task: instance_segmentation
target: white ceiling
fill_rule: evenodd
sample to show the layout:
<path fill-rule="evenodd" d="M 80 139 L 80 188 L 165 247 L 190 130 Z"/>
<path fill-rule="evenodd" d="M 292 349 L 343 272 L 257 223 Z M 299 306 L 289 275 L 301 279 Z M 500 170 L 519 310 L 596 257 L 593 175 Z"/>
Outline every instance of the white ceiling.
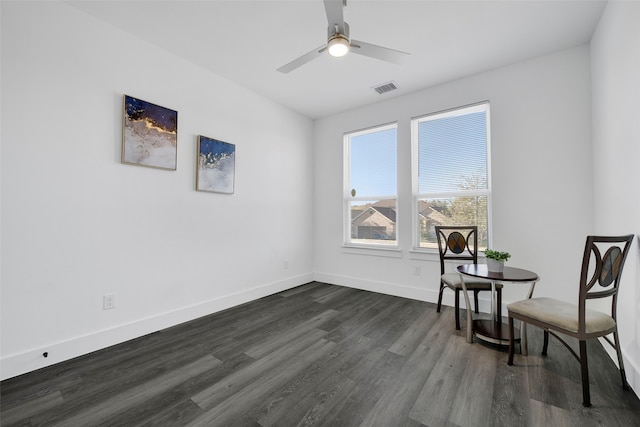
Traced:
<path fill-rule="evenodd" d="M 345 21 L 350 25 L 352 38 L 410 53 L 408 60 L 401 66 L 353 54 L 335 59 L 326 54 L 288 74 L 278 73 L 277 68 L 326 42 L 327 21 L 322 0 L 146 1 L 69 1 L 74 6 L 96 17 L 305 115 L 315 119 L 526 59 L 589 42 L 605 5 L 605 0 L 514 0 L 508 1 L 350 0 L 344 12 Z M 381 95 L 377 94 L 371 87 L 394 80 L 399 90 Z"/>

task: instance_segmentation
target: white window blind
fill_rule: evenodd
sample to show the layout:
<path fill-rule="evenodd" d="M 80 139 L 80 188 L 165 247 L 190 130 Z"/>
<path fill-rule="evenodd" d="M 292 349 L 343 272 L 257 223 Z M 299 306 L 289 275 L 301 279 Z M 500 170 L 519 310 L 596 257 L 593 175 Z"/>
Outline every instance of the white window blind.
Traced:
<path fill-rule="evenodd" d="M 479 247 L 486 248 L 489 240 L 489 217 L 490 197 L 489 164 L 489 103 L 483 103 L 417 118 L 412 121 L 412 130 L 414 163 L 414 222 L 416 241 L 415 246 L 419 248 L 436 248 L 435 225 L 478 225 Z"/>

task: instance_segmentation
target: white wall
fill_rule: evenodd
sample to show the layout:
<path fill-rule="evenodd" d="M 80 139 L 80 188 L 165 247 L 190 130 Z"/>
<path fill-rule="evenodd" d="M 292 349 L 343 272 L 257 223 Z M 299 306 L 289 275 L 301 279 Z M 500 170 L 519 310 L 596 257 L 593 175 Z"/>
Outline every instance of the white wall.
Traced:
<path fill-rule="evenodd" d="M 312 280 L 311 222 L 313 199 L 312 121 L 89 16 L 62 2 L 2 2 L 2 167 L 1 378 L 6 378 Z M 176 172 L 120 164 L 123 94 L 134 96 L 178 111 L 178 164 Z M 196 136 L 200 134 L 234 143 L 237 151 L 235 196 L 194 191 Z M 103 312 L 102 295 L 115 293 L 117 308 Z"/>
<path fill-rule="evenodd" d="M 410 121 L 411 117 L 486 100 L 490 101 L 491 111 L 493 203 L 493 248 L 508 251 L 513 255 L 508 265 L 531 269 L 542 278 L 536 289 L 536 295 L 551 295 L 573 302 L 577 297 L 577 284 L 585 236 L 593 230 L 592 165 L 589 57 L 588 46 L 582 46 L 469 77 L 317 121 L 315 126 L 316 246 L 316 278 L 330 282 L 436 302 L 439 283 L 439 265 L 436 255 L 422 258 L 412 253 L 411 222 Z M 342 136 L 344 132 L 394 121 L 398 122 L 399 196 L 398 200 L 400 259 L 349 253 L 342 249 Z M 502 298 L 506 303 L 526 296 L 526 286 L 508 285 Z M 445 302 L 451 305 L 453 293 L 445 292 Z M 414 266 L 421 266 L 421 276 L 414 275 Z M 489 304 L 486 295 L 482 308 L 488 311 Z"/>
<path fill-rule="evenodd" d="M 594 160 L 595 229 L 598 234 L 640 234 L 640 192 L 637 187 L 640 182 L 640 125 L 638 105 L 640 94 L 640 3 L 609 1 L 591 43 Z M 622 279 L 618 310 L 618 322 L 628 380 L 636 392 L 640 395 L 640 258 L 639 243 L 636 239 L 628 257 Z"/>

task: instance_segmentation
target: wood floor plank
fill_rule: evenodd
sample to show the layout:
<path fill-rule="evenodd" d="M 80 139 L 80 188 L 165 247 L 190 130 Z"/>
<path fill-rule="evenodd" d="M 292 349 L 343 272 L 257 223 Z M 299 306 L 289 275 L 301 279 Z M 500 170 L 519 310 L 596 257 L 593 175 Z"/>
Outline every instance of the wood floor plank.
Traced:
<path fill-rule="evenodd" d="M 367 417 L 376 403 L 395 379 L 406 358 L 388 352 L 385 348 L 376 348 L 360 363 L 353 366 L 345 375 L 356 382 L 357 386 L 350 390 L 347 397 L 340 402 L 329 415 L 325 417 L 317 424 L 323 426 L 348 425 L 353 426 L 358 425 Z"/>
<path fill-rule="evenodd" d="M 424 303 L 415 300 L 401 299 L 401 303 L 396 312 L 391 314 L 391 316 L 388 321 L 389 326 L 385 328 L 383 333 L 377 339 L 377 345 L 388 349 L 399 339 L 413 323 L 418 316 L 424 311 Z"/>
<path fill-rule="evenodd" d="M 390 315 L 401 302 L 388 297 L 384 304 L 377 302 L 366 309 L 356 314 L 356 316 L 344 321 L 339 328 L 333 330 L 327 335 L 327 339 L 337 342 L 342 342 L 352 338 L 357 339 L 361 336 L 377 330 L 379 325 L 384 323 L 386 317 Z"/>
<path fill-rule="evenodd" d="M 436 363 L 440 360 L 441 352 L 451 335 L 445 332 L 453 329 L 453 311 L 446 311 L 433 318 L 435 322 L 427 329 L 420 342 L 408 359 L 395 379 L 383 393 L 361 425 L 365 426 L 380 425 L 378 426 L 391 425 L 397 420 L 410 417 L 410 412 Z M 423 402 L 426 406 L 430 402 Z"/>
<path fill-rule="evenodd" d="M 306 334 L 312 330 L 317 329 L 321 325 L 336 316 L 337 311 L 329 309 L 300 324 L 287 329 L 281 333 L 274 336 L 268 336 L 244 352 L 249 356 L 258 359 L 286 345 L 300 336 Z"/>
<path fill-rule="evenodd" d="M 425 326 L 434 324 L 439 315 L 431 305 L 423 305 L 422 312 L 418 318 L 416 318 L 412 324 L 407 326 L 401 336 L 396 339 L 393 344 L 389 347 L 389 351 L 401 355 L 409 355 L 415 350 L 424 337 Z"/>
<path fill-rule="evenodd" d="M 318 282 L 313 282 L 311 283 L 305 284 L 279 293 L 278 295 L 285 298 L 303 293 L 307 293 L 311 292 L 315 289 L 323 287 L 327 287 L 328 285 Z"/>
<path fill-rule="evenodd" d="M 231 373 L 242 369 L 254 361 L 244 354 L 239 354 L 234 357 L 227 359 L 220 365 L 213 369 L 191 378 L 175 387 L 149 399 L 142 405 L 138 405 L 119 412 L 111 417 L 110 421 L 114 426 L 139 425 L 149 424 L 154 425 L 164 425 L 179 426 L 184 425 L 201 415 L 204 411 L 189 398 L 194 394 L 221 380 Z"/>
<path fill-rule="evenodd" d="M 291 345 L 284 347 L 261 358 L 243 369 L 233 373 L 223 379 L 210 387 L 192 396 L 192 400 L 202 408 L 206 410 L 211 408 L 235 393 L 235 392 L 256 381 L 263 376 L 265 372 L 270 372 L 286 361 L 296 357 L 297 354 L 316 344 L 327 333 L 320 330 L 312 330 L 305 336 Z"/>
<path fill-rule="evenodd" d="M 341 321 L 345 321 L 352 319 L 361 315 L 365 312 L 374 308 L 377 304 L 381 304 L 381 301 L 377 294 L 372 294 L 372 293 L 360 290 L 352 290 L 355 291 L 346 295 L 344 299 L 330 302 L 330 303 L 324 305 L 326 306 L 340 312 L 340 314 L 336 317 Z"/>
<path fill-rule="evenodd" d="M 489 425 L 506 426 L 523 426 L 528 425 L 530 414 L 529 381 L 528 380 L 527 369 L 521 365 L 509 366 L 507 364 L 506 354 L 501 354 L 497 357 L 502 357 L 502 360 L 498 360 L 499 367 L 496 371 L 494 389 L 491 406 L 492 410 Z M 530 354 L 531 358 L 537 357 Z"/>
<path fill-rule="evenodd" d="M 287 360 L 285 369 L 266 371 L 252 383 L 246 386 L 223 401 L 211 407 L 210 401 L 194 400 L 202 408 L 210 407 L 205 413 L 192 422 L 187 426 L 201 426 L 226 425 L 244 414 L 247 407 L 253 407 L 272 393 L 274 389 L 277 389 L 289 381 L 315 360 L 324 356 L 334 348 L 336 344 L 321 338 L 311 345 Z"/>
<path fill-rule="evenodd" d="M 310 292 L 309 294 L 314 301 L 324 298 L 325 296 L 329 296 L 345 288 L 340 286 L 334 285 L 325 285 L 327 286 L 317 287 Z"/>
<path fill-rule="evenodd" d="M 574 366 L 578 363 L 567 353 L 555 353 L 554 355 L 545 357 L 536 355 L 518 358 L 514 359 L 514 365 L 519 366 L 525 365 L 528 378 L 529 388 L 528 396 L 535 400 L 569 410 L 578 410 L 582 408 L 582 388 L 580 379 L 576 380 L 569 377 L 575 376 L 572 372 L 573 368 L 579 370 L 579 366 Z M 558 357 L 563 358 L 564 371 L 559 371 L 553 372 L 548 369 L 549 365 L 557 367 L 559 361 Z M 572 360 L 567 360 L 568 355 Z M 563 351 L 567 351 L 562 349 L 557 349 Z"/>
<path fill-rule="evenodd" d="M 325 293 L 323 295 L 315 296 L 314 294 L 314 301 L 315 301 L 321 304 L 328 304 L 334 301 L 341 300 L 351 292 L 350 288 L 336 286 L 331 292 Z"/>
<path fill-rule="evenodd" d="M 288 303 L 283 306 L 278 305 L 276 309 L 269 307 L 264 307 L 264 312 L 257 316 L 259 322 L 246 321 L 246 325 L 238 325 L 235 330 L 229 330 L 229 335 L 234 337 L 238 341 L 252 344 L 260 340 L 264 340 L 271 336 L 279 335 L 284 331 L 297 326 L 302 322 L 306 321 L 314 316 L 327 311 L 330 308 L 317 303 L 308 297 L 298 301 L 293 301 L 289 298 L 283 298 L 280 300 Z M 297 298 L 297 295 L 290 298 Z"/>
<path fill-rule="evenodd" d="M 98 403 L 85 409 L 84 410 L 53 425 L 58 426 L 81 425 L 97 425 L 109 419 L 112 415 L 122 411 L 128 407 L 134 407 L 143 404 L 153 396 L 164 392 L 193 377 L 199 375 L 220 365 L 220 361 L 211 356 L 206 356 L 186 366 L 176 369 L 138 386 L 121 392 L 112 398 Z"/>
<path fill-rule="evenodd" d="M 450 415 L 454 409 L 453 404 L 462 382 L 464 370 L 459 367 L 466 366 L 470 356 L 469 345 L 462 337 L 450 337 L 444 347 L 443 351 L 426 381 L 411 410 L 409 416 L 413 419 L 427 425 L 441 424 L 448 421 Z"/>
<path fill-rule="evenodd" d="M 589 419 L 573 412 L 559 407 L 541 402 L 531 398 L 530 403 L 529 419 L 526 425 L 531 426 L 550 426 L 554 425 L 572 427 L 594 427 L 599 424 L 592 419 Z"/>
<path fill-rule="evenodd" d="M 105 401 L 120 393 L 124 390 L 139 387 L 144 384 L 149 384 L 165 374 L 181 370 L 203 358 L 211 357 L 207 342 L 203 342 L 193 339 L 194 345 L 184 346 L 176 343 L 174 348 L 165 344 L 165 349 L 158 351 L 151 351 L 141 354 L 136 353 L 138 357 L 130 358 L 117 358 L 117 363 L 109 365 L 104 359 L 98 365 L 104 368 L 98 371 L 96 367 L 82 371 L 82 383 L 71 389 L 62 390 L 65 397 L 65 405 L 71 413 L 77 410 L 73 402 L 77 402 L 81 407 L 86 400 Z M 177 343 L 183 342 L 178 338 Z"/>
<path fill-rule="evenodd" d="M 64 401 L 60 392 L 57 390 L 52 392 L 38 395 L 13 405 L 9 408 L 4 405 L 0 419 L 2 424 L 12 424 L 29 418 L 43 411 L 46 411 L 59 405 Z"/>
<path fill-rule="evenodd" d="M 469 356 L 452 403 L 452 410 L 447 419 L 451 422 L 458 425 L 489 425 L 491 419 L 493 394 L 498 362 L 498 353 L 493 349 L 479 345 L 471 351 L 469 344 L 460 340 L 452 340 L 461 347 L 458 351 L 468 352 Z"/>
<path fill-rule="evenodd" d="M 271 409 L 258 419 L 259 424 L 263 426 L 284 426 L 311 425 L 316 424 L 330 415 L 333 410 L 343 402 L 358 383 L 345 376 L 340 374 L 334 373 L 334 374 L 322 380 L 315 384 L 312 390 L 300 396 L 295 400 L 295 404 L 284 405 L 280 405 L 277 410 Z"/>
<path fill-rule="evenodd" d="M 171 404 L 165 405 L 156 411 L 150 411 L 145 414 L 144 418 L 135 424 L 139 427 L 176 426 L 181 426 L 193 421 L 204 412 L 200 407 L 190 400 L 181 400 Z M 118 425 L 131 425 L 130 420 L 124 420 Z"/>
<path fill-rule="evenodd" d="M 256 411 L 252 411 L 254 418 L 262 425 L 277 424 L 278 417 L 296 409 L 302 397 L 317 391 L 318 385 L 324 383 L 326 377 L 336 374 L 342 378 L 347 378 L 347 373 L 370 353 L 372 349 L 370 340 L 362 338 L 356 341 L 351 341 L 336 346 L 334 350 L 324 358 L 318 360 L 285 385 L 279 390 L 274 392 Z"/>

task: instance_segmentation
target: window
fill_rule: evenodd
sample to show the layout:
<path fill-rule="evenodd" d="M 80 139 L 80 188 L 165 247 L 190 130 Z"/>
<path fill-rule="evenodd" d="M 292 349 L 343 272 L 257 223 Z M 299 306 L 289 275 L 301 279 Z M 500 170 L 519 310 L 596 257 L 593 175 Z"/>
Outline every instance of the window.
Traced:
<path fill-rule="evenodd" d="M 344 231 L 345 245 L 360 245 L 395 246 L 397 233 L 397 124 L 392 124 L 361 131 L 345 134 L 344 141 Z"/>
<path fill-rule="evenodd" d="M 490 132 L 489 125 L 489 103 L 484 103 L 412 119 L 413 192 L 414 196 L 414 228 L 415 248 L 437 248 L 435 225 L 478 225 L 478 244 L 480 249 L 487 249 L 489 241 L 489 215 L 491 194 L 490 190 L 489 151 Z"/>

